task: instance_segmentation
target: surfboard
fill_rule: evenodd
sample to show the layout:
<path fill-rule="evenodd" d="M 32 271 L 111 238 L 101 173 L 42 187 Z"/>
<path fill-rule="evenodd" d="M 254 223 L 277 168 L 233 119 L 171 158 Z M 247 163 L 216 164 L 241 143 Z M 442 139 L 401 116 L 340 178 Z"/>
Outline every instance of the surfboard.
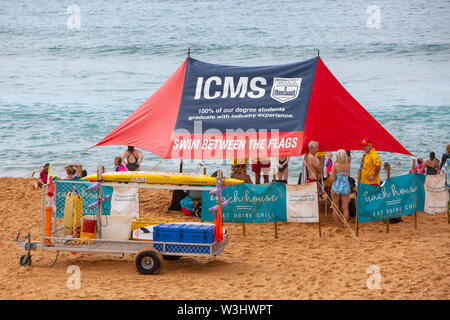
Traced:
<path fill-rule="evenodd" d="M 102 176 L 103 181 L 114 182 L 148 183 L 155 184 L 169 184 L 192 185 L 216 185 L 216 178 L 208 175 L 193 174 L 189 173 L 142 171 L 124 171 L 120 172 L 113 172 L 103 173 Z M 231 178 L 224 178 L 224 185 L 235 185 L 244 183 L 243 180 Z M 80 180 L 97 181 L 97 175 L 91 175 L 83 178 Z"/>

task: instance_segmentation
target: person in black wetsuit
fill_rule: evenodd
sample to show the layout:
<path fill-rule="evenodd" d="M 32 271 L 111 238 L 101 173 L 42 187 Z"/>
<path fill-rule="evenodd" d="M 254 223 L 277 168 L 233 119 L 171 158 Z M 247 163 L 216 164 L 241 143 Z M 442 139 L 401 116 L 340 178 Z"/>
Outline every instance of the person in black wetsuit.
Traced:
<path fill-rule="evenodd" d="M 128 170 L 131 171 L 140 171 L 140 166 L 142 162 L 143 158 L 143 157 L 142 153 L 138 150 L 137 150 L 132 146 L 128 146 L 128 149 L 123 153 L 122 158 L 123 162 Z"/>

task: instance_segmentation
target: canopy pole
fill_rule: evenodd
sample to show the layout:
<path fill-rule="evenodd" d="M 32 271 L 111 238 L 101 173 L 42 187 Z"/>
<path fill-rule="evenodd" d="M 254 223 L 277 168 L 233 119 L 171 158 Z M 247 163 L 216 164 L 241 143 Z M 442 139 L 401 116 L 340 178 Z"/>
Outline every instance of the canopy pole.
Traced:
<path fill-rule="evenodd" d="M 317 50 L 317 55 L 320 56 L 320 49 Z"/>
<path fill-rule="evenodd" d="M 188 48 L 188 59 L 190 56 L 190 48 Z"/>
<path fill-rule="evenodd" d="M 277 221 L 275 221 L 274 224 L 274 238 L 277 239 L 278 239 L 278 230 Z M 273 181 L 271 182 L 275 183 L 276 181 L 276 170 L 274 167 L 273 172 Z"/>
<path fill-rule="evenodd" d="M 387 179 L 391 178 L 390 177 L 390 165 L 389 163 L 385 163 L 386 165 L 387 175 Z M 386 222 L 386 233 L 389 233 L 390 227 L 390 219 L 385 220 Z"/>

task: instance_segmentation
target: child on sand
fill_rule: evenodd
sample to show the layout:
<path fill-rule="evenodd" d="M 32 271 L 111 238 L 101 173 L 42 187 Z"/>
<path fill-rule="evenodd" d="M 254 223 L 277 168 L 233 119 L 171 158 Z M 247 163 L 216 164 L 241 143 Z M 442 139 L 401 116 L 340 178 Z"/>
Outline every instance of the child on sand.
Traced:
<path fill-rule="evenodd" d="M 126 167 L 124 166 L 122 162 L 122 158 L 120 157 L 115 157 L 114 160 L 114 170 L 115 172 L 122 171 L 127 171 Z"/>
<path fill-rule="evenodd" d="M 43 167 L 43 168 L 40 173 L 40 177 L 39 177 L 38 181 L 35 182 L 35 188 L 41 187 L 45 184 L 47 183 L 48 175 L 49 163 L 46 163 Z"/>

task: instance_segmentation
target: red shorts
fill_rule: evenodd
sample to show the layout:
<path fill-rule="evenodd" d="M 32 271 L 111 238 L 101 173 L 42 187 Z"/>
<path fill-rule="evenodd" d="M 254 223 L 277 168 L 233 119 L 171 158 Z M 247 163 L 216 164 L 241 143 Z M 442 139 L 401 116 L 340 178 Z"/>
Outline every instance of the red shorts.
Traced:
<path fill-rule="evenodd" d="M 269 161 L 262 163 L 260 162 L 262 161 L 257 161 L 256 163 L 252 163 L 252 171 L 255 173 L 260 173 L 262 170 L 263 174 L 264 175 L 269 175 L 270 171 L 270 161 Z"/>

